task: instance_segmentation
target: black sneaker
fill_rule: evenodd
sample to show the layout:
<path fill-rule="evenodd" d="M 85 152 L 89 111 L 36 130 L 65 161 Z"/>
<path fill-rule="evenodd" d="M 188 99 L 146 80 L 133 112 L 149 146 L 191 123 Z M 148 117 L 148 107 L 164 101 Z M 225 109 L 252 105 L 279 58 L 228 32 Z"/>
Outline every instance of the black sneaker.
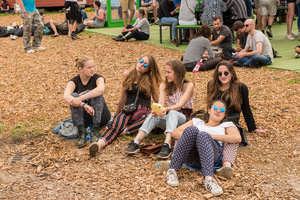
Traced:
<path fill-rule="evenodd" d="M 185 39 L 182 39 L 182 43 L 189 43 L 189 40 L 187 38 L 183 38 Z"/>
<path fill-rule="evenodd" d="M 130 140 L 132 141 L 130 142 L 128 147 L 125 151 L 125 154 L 130 155 L 132 155 L 138 153 L 140 151 L 139 146 L 138 144 L 134 143 L 134 140 Z"/>
<path fill-rule="evenodd" d="M 124 36 L 121 34 L 116 37 L 111 39 L 116 40 L 122 38 Z"/>
<path fill-rule="evenodd" d="M 239 62 L 237 61 L 234 61 L 233 64 L 233 66 L 240 67 L 244 66 Z"/>
<path fill-rule="evenodd" d="M 165 143 L 164 143 L 161 148 L 161 151 L 158 153 L 157 158 L 162 159 L 167 159 L 171 156 L 172 152 L 171 147 L 170 149 L 169 144 Z"/>
<path fill-rule="evenodd" d="M 71 37 L 72 40 L 76 40 L 81 38 L 77 36 L 77 34 L 72 32 Z"/>
<path fill-rule="evenodd" d="M 273 37 L 272 32 L 270 29 L 267 29 L 266 32 L 268 36 L 269 37 Z"/>
<path fill-rule="evenodd" d="M 121 37 L 123 38 L 117 38 L 115 41 L 123 42 L 127 39 L 125 38 Z"/>
<path fill-rule="evenodd" d="M 172 40 L 171 42 L 171 46 L 172 45 L 176 46 L 176 40 Z"/>

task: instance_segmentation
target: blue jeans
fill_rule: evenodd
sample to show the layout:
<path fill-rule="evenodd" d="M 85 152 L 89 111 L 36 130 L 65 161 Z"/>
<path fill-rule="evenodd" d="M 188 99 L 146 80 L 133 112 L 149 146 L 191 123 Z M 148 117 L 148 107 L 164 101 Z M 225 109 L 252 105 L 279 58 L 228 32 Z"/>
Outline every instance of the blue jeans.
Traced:
<path fill-rule="evenodd" d="M 271 59 L 267 56 L 262 55 L 258 54 L 254 54 L 253 56 L 246 56 L 242 58 L 234 58 L 234 57 L 232 58 L 243 64 L 243 66 L 247 66 L 251 64 L 260 65 L 270 65 L 272 63 Z"/>
<path fill-rule="evenodd" d="M 174 17 L 164 17 L 162 18 L 161 18 L 160 22 L 164 24 L 172 24 L 172 38 L 176 38 L 176 27 L 178 23 L 178 19 Z"/>
<path fill-rule="evenodd" d="M 250 17 L 252 16 L 252 1 L 250 0 L 244 0 L 245 4 L 246 4 L 247 12 L 247 16 Z"/>

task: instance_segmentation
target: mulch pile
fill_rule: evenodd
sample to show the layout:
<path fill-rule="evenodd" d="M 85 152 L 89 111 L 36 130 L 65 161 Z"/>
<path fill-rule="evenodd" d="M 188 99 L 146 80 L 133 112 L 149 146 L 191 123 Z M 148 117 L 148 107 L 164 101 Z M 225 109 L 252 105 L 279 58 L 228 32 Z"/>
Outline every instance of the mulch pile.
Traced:
<path fill-rule="evenodd" d="M 52 129 L 61 121 L 70 117 L 69 107 L 63 102 L 62 97 L 67 81 L 76 75 L 75 59 L 82 55 L 88 55 L 94 58 L 96 65 L 96 72 L 103 75 L 106 80 L 105 98 L 111 111 L 115 111 L 120 97 L 122 72 L 133 68 L 141 56 L 149 53 L 155 57 L 162 72 L 166 62 L 172 59 L 179 59 L 184 53 L 134 41 L 119 43 L 113 41 L 107 36 L 83 33 L 80 40 L 73 41 L 65 36 L 54 38 L 44 36 L 42 44 L 47 51 L 25 55 L 21 37 L 14 41 L 9 38 L 0 38 L 1 48 L 0 53 L 0 150 L 0 199 L 203 199 L 211 197 L 205 189 L 200 172 L 193 172 L 182 168 L 178 174 L 180 183 L 179 187 L 173 188 L 166 184 L 165 173 L 156 171 L 153 167 L 157 161 L 154 157 L 145 157 L 141 155 L 127 158 L 123 152 L 132 137 L 121 137 L 107 147 L 95 158 L 89 158 L 88 148 L 76 149 L 76 140 L 67 140 L 52 133 Z M 300 105 L 299 73 L 266 68 L 256 69 L 235 68 L 239 79 L 248 86 L 251 106 L 258 127 L 269 129 L 270 133 L 263 135 L 247 132 L 249 146 L 240 148 L 236 164 L 234 177 L 230 180 L 224 180 L 216 176 L 225 193 L 216 199 L 300 199 L 300 141 L 299 137 Z M 206 84 L 211 79 L 212 71 L 186 75 L 195 82 L 195 110 L 205 108 Z M 20 16 L 0 16 L 0 26 L 6 26 L 15 21 L 21 22 Z M 52 14 L 46 16 L 46 22 L 51 18 L 63 22 L 64 14 Z M 16 153 L 23 156 L 22 161 L 10 162 Z M 246 127 L 242 117 L 241 126 Z"/>

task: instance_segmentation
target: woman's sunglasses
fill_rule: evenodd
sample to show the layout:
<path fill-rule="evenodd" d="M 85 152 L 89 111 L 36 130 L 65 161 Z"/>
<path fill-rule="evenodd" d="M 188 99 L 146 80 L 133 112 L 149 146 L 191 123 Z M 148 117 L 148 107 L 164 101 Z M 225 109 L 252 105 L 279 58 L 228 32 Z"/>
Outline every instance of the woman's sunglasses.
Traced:
<path fill-rule="evenodd" d="M 145 60 L 141 59 L 140 58 L 139 63 L 143 64 L 141 63 L 144 63 L 143 66 L 145 68 L 149 67 L 148 66 L 148 64 L 143 61 Z"/>
<path fill-rule="evenodd" d="M 225 108 L 221 107 L 220 110 L 220 112 L 225 112 L 227 110 Z M 213 108 L 214 110 L 218 110 L 220 108 L 216 105 L 214 105 Z"/>
<path fill-rule="evenodd" d="M 230 75 L 229 74 L 229 72 L 225 71 L 224 74 L 226 76 Z M 220 77 L 221 75 L 222 77 L 222 72 L 220 72 L 216 74 Z"/>

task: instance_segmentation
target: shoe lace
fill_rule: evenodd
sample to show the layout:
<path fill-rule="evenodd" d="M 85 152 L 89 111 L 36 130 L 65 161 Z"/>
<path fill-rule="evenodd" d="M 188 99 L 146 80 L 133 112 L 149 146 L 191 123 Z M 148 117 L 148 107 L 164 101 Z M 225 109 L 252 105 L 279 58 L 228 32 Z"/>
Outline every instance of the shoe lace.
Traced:
<path fill-rule="evenodd" d="M 214 179 L 210 179 L 209 181 L 208 179 L 207 186 L 208 190 L 210 190 L 210 191 L 219 187 L 219 186 L 215 180 Z"/>
<path fill-rule="evenodd" d="M 169 171 L 169 173 L 167 177 L 169 181 L 176 181 L 177 179 L 177 173 L 176 175 L 175 171 L 171 170 L 173 171 Z"/>

